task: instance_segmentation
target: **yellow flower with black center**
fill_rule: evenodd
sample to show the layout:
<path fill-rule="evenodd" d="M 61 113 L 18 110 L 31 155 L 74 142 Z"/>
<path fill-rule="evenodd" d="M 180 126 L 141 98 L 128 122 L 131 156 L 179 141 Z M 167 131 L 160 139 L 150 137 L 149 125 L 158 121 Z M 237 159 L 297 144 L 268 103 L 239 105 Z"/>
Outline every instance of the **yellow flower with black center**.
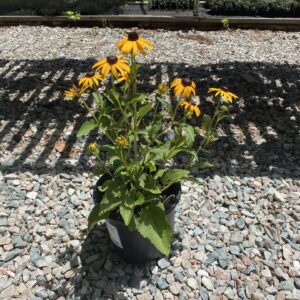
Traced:
<path fill-rule="evenodd" d="M 64 91 L 64 95 L 66 99 L 67 100 L 71 100 L 77 97 L 78 98 L 85 92 L 86 88 L 82 87 L 83 88 L 80 88 L 73 84 L 73 86 L 68 90 Z"/>
<path fill-rule="evenodd" d="M 104 79 L 99 73 L 95 72 L 90 72 L 86 74 L 85 77 L 84 77 L 79 80 L 79 84 L 83 86 L 85 88 L 93 88 L 95 86 L 99 86 L 99 82 L 104 80 Z"/>
<path fill-rule="evenodd" d="M 92 143 L 88 145 L 88 151 L 92 153 L 94 153 L 97 149 L 97 145 L 94 143 Z"/>
<path fill-rule="evenodd" d="M 122 136 L 118 136 L 115 140 L 115 142 L 117 145 L 118 146 L 122 148 L 124 148 L 128 147 L 128 139 L 124 136 L 120 135 Z"/>
<path fill-rule="evenodd" d="M 199 117 L 201 112 L 199 107 L 195 104 L 192 103 L 188 101 L 182 101 L 179 105 L 184 108 L 187 112 L 191 114 L 195 113 L 196 116 Z"/>
<path fill-rule="evenodd" d="M 169 89 L 169 85 L 162 83 L 158 85 L 157 91 L 161 94 L 165 94 L 167 93 Z"/>
<path fill-rule="evenodd" d="M 135 57 L 138 53 L 139 52 L 143 54 L 145 57 L 146 51 L 145 53 L 145 48 L 147 48 L 151 51 L 153 46 L 152 42 L 140 37 L 139 36 L 136 32 L 130 32 L 126 37 L 119 41 L 118 40 L 117 47 L 118 47 L 120 51 L 126 55 L 130 54 L 132 51 L 133 56 Z"/>
<path fill-rule="evenodd" d="M 196 91 L 195 93 L 196 85 L 194 81 L 193 82 L 190 78 L 184 77 L 186 78 L 176 78 L 171 84 L 171 88 L 174 88 L 174 93 L 176 97 L 183 95 L 184 98 L 188 98 L 192 95 L 196 96 L 195 95 Z"/>
<path fill-rule="evenodd" d="M 208 93 L 214 93 L 214 95 L 215 97 L 220 96 L 223 98 L 224 102 L 228 102 L 232 103 L 232 101 L 238 99 L 238 96 L 228 91 L 230 90 L 226 87 L 221 87 L 223 88 L 210 88 L 208 91 Z"/>
<path fill-rule="evenodd" d="M 110 72 L 112 73 L 115 78 L 117 78 L 125 76 L 125 74 L 130 72 L 130 68 L 128 62 L 121 56 L 115 56 L 111 55 L 98 61 L 98 62 L 93 65 L 93 69 L 95 69 L 101 72 L 101 74 L 105 79 L 109 73 Z"/>

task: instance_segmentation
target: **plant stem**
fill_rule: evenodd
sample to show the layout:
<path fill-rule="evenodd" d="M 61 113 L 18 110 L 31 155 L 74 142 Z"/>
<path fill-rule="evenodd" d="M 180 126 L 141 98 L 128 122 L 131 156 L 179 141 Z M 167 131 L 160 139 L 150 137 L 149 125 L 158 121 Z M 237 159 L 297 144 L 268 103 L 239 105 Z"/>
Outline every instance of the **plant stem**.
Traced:
<path fill-rule="evenodd" d="M 137 159 L 138 152 L 137 147 L 137 104 L 138 103 L 134 102 L 134 106 L 133 125 L 134 143 L 134 154 L 135 162 Z M 131 68 L 133 68 L 133 72 L 134 78 L 133 77 L 132 87 L 133 93 L 134 95 L 137 91 L 136 82 L 136 75 L 137 77 L 136 70 L 136 61 L 134 56 L 132 52 L 131 53 Z"/>
<path fill-rule="evenodd" d="M 206 147 L 208 143 L 207 140 L 207 136 L 210 136 L 212 127 L 214 127 L 217 125 L 217 121 L 215 125 L 215 126 L 213 126 L 214 123 L 217 116 L 218 116 L 219 112 L 219 110 L 221 102 L 221 98 L 219 98 L 219 103 L 218 101 L 217 107 L 212 119 L 209 127 L 206 134 L 206 138 L 202 141 L 197 151 L 197 155 L 204 147 Z"/>
<path fill-rule="evenodd" d="M 82 100 L 82 102 L 87 110 L 91 115 L 92 117 L 99 126 L 99 124 L 98 120 L 95 115 L 91 109 L 87 104 L 85 100 Z"/>

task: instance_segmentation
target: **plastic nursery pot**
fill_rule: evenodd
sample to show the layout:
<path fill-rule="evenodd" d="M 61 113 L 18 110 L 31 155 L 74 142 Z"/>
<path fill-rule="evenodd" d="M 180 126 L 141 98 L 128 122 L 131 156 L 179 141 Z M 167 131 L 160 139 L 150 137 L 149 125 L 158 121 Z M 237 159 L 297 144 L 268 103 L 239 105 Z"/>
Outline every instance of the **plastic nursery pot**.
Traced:
<path fill-rule="evenodd" d="M 124 223 L 120 215 L 117 211 L 114 211 L 105 221 L 110 237 L 115 246 L 116 251 L 122 258 L 128 262 L 141 264 L 165 256 L 153 246 L 149 240 L 141 236 L 137 230 L 130 231 Z M 170 199 L 168 207 L 166 207 L 166 214 L 173 232 L 174 230 L 174 222 L 175 208 L 180 199 L 181 193 L 181 183 L 176 183 L 169 188 L 164 192 L 164 196 Z M 104 175 L 99 178 L 96 184 L 93 195 L 94 204 L 100 203 L 103 195 L 97 188 L 110 178 L 108 175 Z"/>

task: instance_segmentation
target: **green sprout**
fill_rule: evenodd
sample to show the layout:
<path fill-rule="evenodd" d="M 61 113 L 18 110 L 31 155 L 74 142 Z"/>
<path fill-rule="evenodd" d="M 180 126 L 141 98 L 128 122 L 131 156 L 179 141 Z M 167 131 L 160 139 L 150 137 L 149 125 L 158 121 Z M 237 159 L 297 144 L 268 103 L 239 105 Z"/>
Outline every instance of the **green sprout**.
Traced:
<path fill-rule="evenodd" d="M 224 29 L 227 29 L 225 30 L 229 29 L 230 23 L 229 19 L 225 18 L 224 17 L 221 21 L 222 24 Z"/>
<path fill-rule="evenodd" d="M 73 20 L 75 22 L 79 20 L 80 20 L 81 16 L 81 14 L 77 11 L 66 11 L 65 13 L 69 19 Z"/>

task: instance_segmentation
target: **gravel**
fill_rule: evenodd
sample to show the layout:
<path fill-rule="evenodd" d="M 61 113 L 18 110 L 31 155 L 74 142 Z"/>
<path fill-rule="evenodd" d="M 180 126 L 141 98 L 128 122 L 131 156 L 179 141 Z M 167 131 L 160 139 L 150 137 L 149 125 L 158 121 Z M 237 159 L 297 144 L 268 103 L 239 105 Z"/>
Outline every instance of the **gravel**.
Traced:
<path fill-rule="evenodd" d="M 208 32 L 152 31 L 140 30 L 141 34 L 155 42 L 155 51 L 142 60 L 141 86 L 146 90 L 153 90 L 158 82 L 171 79 L 178 74 L 190 74 L 197 82 L 200 99 L 204 98 L 207 87 L 225 85 L 241 97 L 233 107 L 230 121 L 225 121 L 219 132 L 219 139 L 205 158 L 216 164 L 213 170 L 193 170 L 203 184 L 199 187 L 185 181 L 181 201 L 177 207 L 174 240 L 170 257 L 139 266 L 127 264 L 117 256 L 103 224 L 99 224 L 91 233 L 87 234 L 87 217 L 92 207 L 91 191 L 97 179 L 92 174 L 94 163 L 85 150 L 87 144 L 98 139 L 94 134 L 86 138 L 76 139 L 76 133 L 85 116 L 77 103 L 63 101 L 62 93 L 84 72 L 88 71 L 93 62 L 110 52 L 115 52 L 115 41 L 126 32 L 122 29 L 34 27 L 19 26 L 0 28 L 0 211 L 0 295 L 5 299 L 179 299 L 262 299 L 275 300 L 300 298 L 300 204 L 300 164 L 300 146 L 299 66 L 300 34 L 293 32 L 250 31 L 236 30 Z M 210 103 L 201 99 L 202 111 L 206 110 Z"/>

